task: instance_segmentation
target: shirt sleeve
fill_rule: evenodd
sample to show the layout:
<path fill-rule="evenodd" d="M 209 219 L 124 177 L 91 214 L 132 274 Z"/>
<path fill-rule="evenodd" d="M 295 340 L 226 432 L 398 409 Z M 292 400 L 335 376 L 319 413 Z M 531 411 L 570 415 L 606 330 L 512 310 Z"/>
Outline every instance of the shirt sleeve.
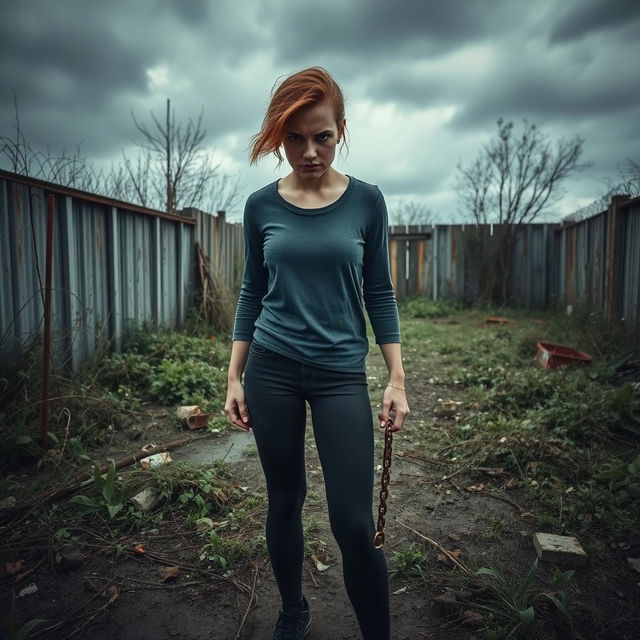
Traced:
<path fill-rule="evenodd" d="M 388 214 L 383 195 L 378 188 L 378 197 L 372 213 L 365 237 L 363 272 L 363 297 L 365 305 L 375 336 L 377 344 L 401 342 L 399 317 L 396 298 L 390 273 L 389 262 L 388 231 Z"/>
<path fill-rule="evenodd" d="M 262 311 L 262 300 L 267 291 L 268 281 L 268 271 L 264 265 L 263 244 L 262 235 L 258 227 L 255 214 L 255 209 L 252 205 L 251 198 L 247 198 L 243 216 L 244 248 L 244 274 L 236 309 L 232 340 L 252 341 L 255 328 L 255 322 Z"/>

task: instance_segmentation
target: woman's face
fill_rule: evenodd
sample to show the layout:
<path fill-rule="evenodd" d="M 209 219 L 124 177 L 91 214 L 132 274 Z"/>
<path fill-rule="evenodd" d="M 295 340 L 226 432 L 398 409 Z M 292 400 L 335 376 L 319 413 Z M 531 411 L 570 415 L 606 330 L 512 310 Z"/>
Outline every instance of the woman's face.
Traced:
<path fill-rule="evenodd" d="M 338 139 L 338 128 L 333 108 L 325 101 L 300 110 L 290 118 L 285 129 L 283 144 L 286 157 L 294 172 L 304 179 L 319 178 L 328 170 L 334 160 L 336 147 Z"/>

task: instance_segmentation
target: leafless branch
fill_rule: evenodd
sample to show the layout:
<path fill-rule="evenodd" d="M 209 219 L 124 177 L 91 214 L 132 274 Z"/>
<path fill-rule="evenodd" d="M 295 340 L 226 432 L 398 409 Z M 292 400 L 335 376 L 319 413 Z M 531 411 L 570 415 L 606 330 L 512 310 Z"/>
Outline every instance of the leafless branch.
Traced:
<path fill-rule="evenodd" d="M 579 163 L 584 140 L 578 135 L 570 139 L 560 138 L 553 144 L 535 125 L 525 120 L 520 135 L 515 136 L 513 123 L 498 119 L 498 134 L 486 145 L 469 165 L 459 164 L 454 186 L 463 210 L 477 224 L 496 223 L 498 227 L 488 260 L 489 267 L 486 279 L 485 297 L 492 302 L 506 303 L 514 233 L 517 225 L 534 222 L 550 202 L 556 200 L 562 195 L 561 182 L 574 171 L 580 170 L 589 165 Z"/>
<path fill-rule="evenodd" d="M 393 210 L 390 216 L 393 225 L 409 225 L 430 224 L 434 218 L 434 213 L 426 204 L 410 200 L 406 201 L 402 200 Z"/>

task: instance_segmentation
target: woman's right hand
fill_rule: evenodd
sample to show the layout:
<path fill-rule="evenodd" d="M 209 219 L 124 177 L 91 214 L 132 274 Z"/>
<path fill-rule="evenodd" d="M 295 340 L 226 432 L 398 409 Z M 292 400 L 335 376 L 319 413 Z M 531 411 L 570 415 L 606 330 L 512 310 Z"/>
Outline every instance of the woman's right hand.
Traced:
<path fill-rule="evenodd" d="M 231 421 L 234 425 L 247 432 L 251 429 L 250 418 L 246 404 L 244 388 L 240 381 L 228 383 L 227 394 L 224 410 L 228 415 Z"/>

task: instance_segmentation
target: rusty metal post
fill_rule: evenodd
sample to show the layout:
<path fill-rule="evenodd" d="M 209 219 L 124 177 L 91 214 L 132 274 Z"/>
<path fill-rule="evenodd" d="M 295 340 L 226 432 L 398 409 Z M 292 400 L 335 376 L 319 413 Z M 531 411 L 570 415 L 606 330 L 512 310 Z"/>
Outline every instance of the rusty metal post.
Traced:
<path fill-rule="evenodd" d="M 41 447 L 46 452 L 48 445 L 49 394 L 50 390 L 51 342 L 51 302 L 53 235 L 53 229 L 55 202 L 54 194 L 49 194 L 47 204 L 47 226 L 45 280 L 44 315 L 43 373 L 41 415 Z"/>
<path fill-rule="evenodd" d="M 624 220 L 619 209 L 621 204 L 630 198 L 626 195 L 616 195 L 612 197 L 608 215 L 608 243 L 607 268 L 606 273 L 607 277 L 605 294 L 606 298 L 605 315 L 608 320 L 616 320 L 620 312 L 620 289 L 624 259 L 624 245 L 622 233 Z"/>
<path fill-rule="evenodd" d="M 214 219 L 215 223 L 215 248 L 216 254 L 215 267 L 217 276 L 221 278 L 222 239 L 222 235 L 224 231 L 225 220 L 226 212 L 223 210 L 218 210 L 217 215 Z"/>

